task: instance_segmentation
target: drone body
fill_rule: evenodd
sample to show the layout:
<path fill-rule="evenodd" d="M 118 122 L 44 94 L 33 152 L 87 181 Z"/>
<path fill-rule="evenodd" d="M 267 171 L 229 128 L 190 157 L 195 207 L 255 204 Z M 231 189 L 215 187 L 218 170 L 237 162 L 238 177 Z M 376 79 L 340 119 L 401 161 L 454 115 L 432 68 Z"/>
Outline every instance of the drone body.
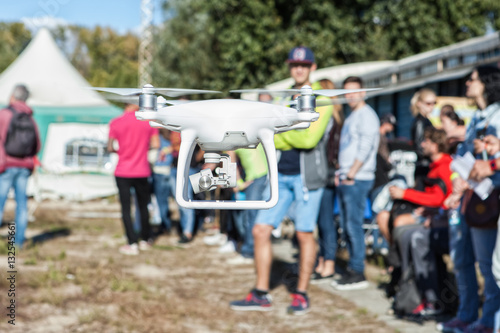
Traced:
<path fill-rule="evenodd" d="M 178 101 L 161 101 L 157 94 L 176 97 L 191 93 L 217 93 L 213 91 L 185 89 L 155 88 L 146 84 L 142 89 L 98 88 L 93 89 L 125 96 L 126 100 L 138 98 L 140 110 L 136 112 L 137 119 L 149 121 L 151 126 L 164 128 L 181 133 L 181 141 L 177 169 L 176 199 L 179 205 L 186 208 L 201 209 L 269 209 L 278 203 L 278 182 L 277 159 L 273 134 L 296 129 L 305 129 L 321 115 L 315 111 L 317 95 L 336 96 L 349 92 L 345 90 L 313 90 L 308 85 L 298 89 L 290 89 L 276 92 L 299 96 L 289 104 L 293 107 L 251 101 L 232 99 L 219 99 L 182 103 Z M 233 201 L 207 200 L 188 200 L 188 187 L 187 176 L 189 172 L 189 166 L 196 144 L 205 152 L 205 162 L 223 165 L 215 170 L 215 177 L 209 168 L 189 177 L 195 193 L 212 190 L 218 186 L 229 187 L 236 187 L 236 163 L 232 163 L 228 155 L 221 155 L 221 152 L 243 148 L 255 149 L 260 142 L 263 146 L 267 160 L 271 190 L 271 197 L 266 201 L 237 200 Z M 357 89 L 350 92 L 373 90 L 374 89 Z M 270 92 L 266 90 L 248 90 L 254 92 Z M 160 108 L 165 103 L 175 105 Z"/>
<path fill-rule="evenodd" d="M 176 199 L 179 205 L 188 208 L 209 209 L 267 209 L 273 207 L 278 201 L 278 188 L 277 161 L 274 143 L 274 133 L 292 129 L 307 128 L 311 122 L 318 119 L 319 114 L 315 112 L 299 112 L 295 109 L 271 104 L 242 100 L 226 99 L 224 100 L 208 100 L 167 107 L 154 111 L 136 111 L 136 118 L 143 120 L 149 120 L 152 126 L 166 128 L 181 133 L 181 145 L 179 153 L 176 195 Z M 194 201 L 187 199 L 187 184 L 185 180 L 192 154 L 197 143 L 205 153 L 206 162 L 212 162 L 217 164 L 222 160 L 218 152 L 243 148 L 256 148 L 259 143 L 262 143 L 268 161 L 271 190 L 271 198 L 267 201 Z M 234 187 L 236 183 L 236 166 L 223 156 L 223 165 L 218 171 L 219 177 L 211 177 L 211 172 L 203 170 L 200 174 L 189 177 L 195 192 L 213 189 L 215 185 L 221 185 L 225 187 Z"/>

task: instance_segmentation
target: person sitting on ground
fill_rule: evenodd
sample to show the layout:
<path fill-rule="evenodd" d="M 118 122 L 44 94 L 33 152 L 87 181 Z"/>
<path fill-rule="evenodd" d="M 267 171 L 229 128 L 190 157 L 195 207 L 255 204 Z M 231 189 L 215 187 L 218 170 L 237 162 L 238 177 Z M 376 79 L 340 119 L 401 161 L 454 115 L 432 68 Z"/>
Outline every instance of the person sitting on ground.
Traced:
<path fill-rule="evenodd" d="M 447 216 L 444 200 L 451 194 L 452 189 L 450 164 L 452 160 L 447 152 L 446 133 L 442 130 L 431 127 L 424 131 L 424 140 L 421 144 L 423 155 L 429 157 L 431 161 L 429 173 L 424 181 L 425 187 L 423 191 L 416 189 L 404 189 L 394 186 L 389 188 L 390 195 L 395 201 L 392 213 L 392 228 L 391 239 L 398 251 L 401 262 L 401 270 L 405 275 L 411 264 L 421 293 L 422 303 L 414 309 L 414 314 L 437 314 L 442 307 L 438 306 L 440 293 L 438 269 L 436 259 L 436 255 L 433 250 L 439 248 L 438 254 L 442 255 L 447 252 L 447 248 L 437 246 L 448 243 Z"/>

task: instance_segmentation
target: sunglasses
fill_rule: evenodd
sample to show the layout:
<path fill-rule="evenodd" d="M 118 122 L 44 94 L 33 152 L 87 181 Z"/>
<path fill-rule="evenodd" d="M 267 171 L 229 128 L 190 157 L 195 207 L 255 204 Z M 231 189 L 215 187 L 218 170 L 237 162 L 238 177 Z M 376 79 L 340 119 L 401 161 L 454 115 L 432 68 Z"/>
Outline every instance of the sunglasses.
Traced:
<path fill-rule="evenodd" d="M 421 102 L 428 106 L 435 105 L 438 103 L 436 101 L 430 102 L 423 102 L 425 101 Z"/>

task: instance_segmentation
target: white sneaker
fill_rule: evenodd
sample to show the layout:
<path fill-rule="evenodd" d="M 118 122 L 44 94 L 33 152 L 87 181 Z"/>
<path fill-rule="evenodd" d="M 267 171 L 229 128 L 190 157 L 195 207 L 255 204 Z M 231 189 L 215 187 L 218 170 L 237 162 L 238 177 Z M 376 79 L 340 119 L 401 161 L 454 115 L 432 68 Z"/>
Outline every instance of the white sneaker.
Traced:
<path fill-rule="evenodd" d="M 218 252 L 221 253 L 232 253 L 236 252 L 236 250 L 235 246 L 234 241 L 228 240 L 225 244 L 219 247 Z"/>
<path fill-rule="evenodd" d="M 152 245 L 149 242 L 142 240 L 139 243 L 139 250 L 144 251 L 148 251 L 152 249 Z"/>
<path fill-rule="evenodd" d="M 388 254 L 388 249 L 386 248 L 381 248 L 379 251 L 379 253 L 383 256 L 387 256 Z"/>
<path fill-rule="evenodd" d="M 272 230 L 271 232 L 273 237 L 277 239 L 281 238 L 282 230 L 281 226 L 282 225 L 278 226 L 278 228 Z"/>
<path fill-rule="evenodd" d="M 211 236 L 206 236 L 203 238 L 203 242 L 207 245 L 213 246 L 216 245 L 224 245 L 227 241 L 227 235 L 225 234 L 218 233 Z"/>
<path fill-rule="evenodd" d="M 119 248 L 119 252 L 126 255 L 138 255 L 139 253 L 139 249 L 137 243 L 132 243 L 134 244 L 128 244 L 124 245 Z"/>
<path fill-rule="evenodd" d="M 238 255 L 237 257 L 231 258 L 226 261 L 228 265 L 251 265 L 254 263 L 254 259 L 252 258 L 245 257 L 241 255 Z"/>

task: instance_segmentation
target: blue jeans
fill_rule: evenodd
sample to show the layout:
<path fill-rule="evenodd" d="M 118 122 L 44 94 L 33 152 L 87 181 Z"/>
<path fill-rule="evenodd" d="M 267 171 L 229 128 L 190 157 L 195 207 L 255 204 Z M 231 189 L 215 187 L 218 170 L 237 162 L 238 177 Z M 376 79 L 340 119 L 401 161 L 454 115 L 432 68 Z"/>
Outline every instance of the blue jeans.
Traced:
<path fill-rule="evenodd" d="M 243 225 L 244 229 L 243 238 L 243 243 L 241 249 L 241 253 L 243 257 L 253 258 L 254 254 L 254 240 L 252 232 L 253 227 L 257 216 L 258 210 L 251 210 L 245 210 L 242 212 L 243 218 Z M 268 184 L 268 179 L 267 175 L 254 180 L 245 190 L 246 200 L 267 200 L 270 194 L 270 190 Z"/>
<path fill-rule="evenodd" d="M 480 323 L 488 327 L 494 327 L 494 317 L 500 306 L 500 289 L 496 283 L 492 270 L 492 257 L 496 239 L 496 232 L 491 229 L 481 229 L 470 227 L 466 224 L 462 215 L 459 225 L 450 225 L 450 254 L 454 264 L 455 273 L 460 301 L 457 316 L 461 321 L 471 322 L 475 321 L 478 317 L 479 300 L 478 295 L 478 285 L 476 277 L 475 262 L 478 262 L 481 273 L 484 278 L 484 301 Z"/>
<path fill-rule="evenodd" d="M 324 260 L 335 260 L 337 248 L 337 228 L 334 221 L 334 214 L 333 210 L 335 197 L 335 188 L 325 187 L 321 202 L 319 216 L 318 215 L 319 245 L 319 256 L 324 258 Z"/>
<path fill-rule="evenodd" d="M 381 234 L 378 227 L 371 231 L 374 240 L 373 243 L 373 250 L 376 251 L 384 248 L 388 249 L 389 246 L 386 239 Z M 372 206 L 376 198 L 381 192 L 385 185 L 381 185 L 376 188 L 372 189 L 369 195 L 370 202 Z M 372 209 L 372 224 L 376 224 L 376 218 L 378 213 L 375 213 Z M 386 207 L 389 212 L 392 207 L 392 202 L 386 206 Z M 381 242 L 378 241 L 381 239 Z"/>
<path fill-rule="evenodd" d="M 278 176 L 279 192 L 278 190 L 279 198 L 277 205 L 267 210 L 260 210 L 257 215 L 255 223 L 260 224 L 270 225 L 276 228 L 278 227 L 287 213 L 292 203 L 296 203 L 295 210 L 295 230 L 301 232 L 313 232 L 317 224 L 317 219 L 319 211 L 321 199 L 323 192 L 323 188 L 308 191 L 304 189 L 302 182 L 301 175 L 286 175 L 279 173 Z"/>
<path fill-rule="evenodd" d="M 156 197 L 161 218 L 161 222 L 167 230 L 171 230 L 171 221 L 169 217 L 169 211 L 168 200 L 172 193 L 171 188 L 171 179 L 170 175 L 159 174 L 157 173 L 153 173 L 153 183 L 154 193 Z"/>
<path fill-rule="evenodd" d="M 0 225 L 2 220 L 4 207 L 10 188 L 13 187 L 15 192 L 16 208 L 16 217 L 15 224 L 16 222 L 15 245 L 21 249 L 25 239 L 24 236 L 28 221 L 27 212 L 27 199 L 26 190 L 28 178 L 31 174 L 31 170 L 24 168 L 18 168 L 7 168 L 4 172 L 0 174 Z"/>
<path fill-rule="evenodd" d="M 347 247 L 350 257 L 348 265 L 351 269 L 359 273 L 364 273 L 365 246 L 363 224 L 366 205 L 366 199 L 373 185 L 373 180 L 364 181 L 356 179 L 353 185 L 339 185 L 338 189 L 338 193 L 340 213 L 340 217 L 344 222 L 347 234 Z"/>
<path fill-rule="evenodd" d="M 495 317 L 495 321 L 494 332 L 500 332 L 500 309 L 499 309 L 496 314 Z"/>
<path fill-rule="evenodd" d="M 179 206 L 180 218 L 180 225 L 183 233 L 187 233 L 191 234 L 194 232 L 195 216 L 195 209 L 186 208 Z M 171 179 L 172 183 L 171 188 L 174 193 L 175 193 L 176 184 L 177 168 L 171 168 Z M 194 194 L 191 183 L 187 178 L 188 188 L 188 199 L 194 199 Z M 189 174 L 190 175 L 197 173 L 199 170 L 190 167 Z"/>
<path fill-rule="evenodd" d="M 498 285 L 500 288 L 500 218 L 498 222 L 497 234 L 497 238 L 496 242 L 495 251 L 496 251 L 494 256 L 493 263 L 495 277 Z M 500 332 L 500 308 L 499 308 L 495 316 L 495 328 L 494 332 Z"/>

